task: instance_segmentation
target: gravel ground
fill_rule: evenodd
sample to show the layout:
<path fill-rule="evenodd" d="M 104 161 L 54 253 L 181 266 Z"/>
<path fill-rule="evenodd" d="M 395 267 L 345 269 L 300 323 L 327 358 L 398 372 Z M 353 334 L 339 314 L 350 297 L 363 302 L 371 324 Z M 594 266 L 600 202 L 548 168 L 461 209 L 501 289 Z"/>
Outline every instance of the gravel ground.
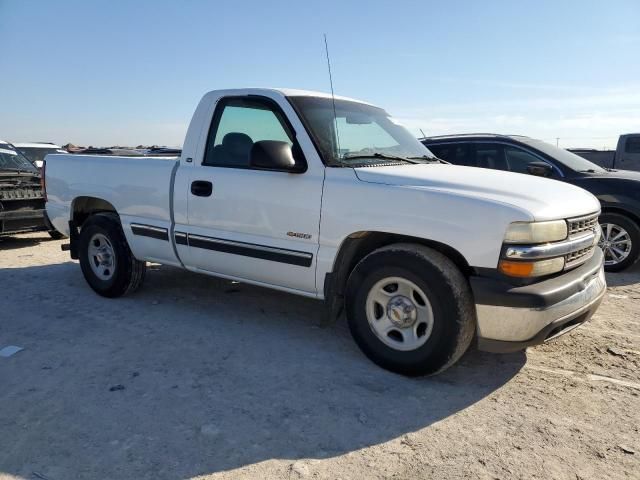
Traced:
<path fill-rule="evenodd" d="M 0 346 L 17 345 L 25 349 L 0 361 L 0 479 L 52 479 L 356 478 L 607 479 L 640 478 L 640 269 L 608 276 L 609 293 L 591 322 L 554 342 L 519 354 L 493 355 L 470 350 L 458 365 L 435 378 L 409 379 L 383 371 L 364 358 L 351 339 L 343 322 L 323 329 L 321 302 L 152 265 L 144 287 L 133 296 L 112 300 L 99 297 L 88 288 L 77 264 L 45 235 L 33 234 L 0 240 Z"/>

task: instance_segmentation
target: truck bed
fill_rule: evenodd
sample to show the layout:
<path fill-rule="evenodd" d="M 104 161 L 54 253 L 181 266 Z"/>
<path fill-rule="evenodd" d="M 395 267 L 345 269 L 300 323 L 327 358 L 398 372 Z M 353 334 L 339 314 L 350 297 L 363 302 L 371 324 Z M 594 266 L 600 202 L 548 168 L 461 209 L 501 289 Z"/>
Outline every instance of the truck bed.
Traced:
<path fill-rule="evenodd" d="M 592 162 L 601 167 L 606 168 L 613 168 L 614 164 L 614 159 L 616 154 L 616 150 L 604 150 L 582 149 L 568 149 L 573 153 L 582 157 Z"/>
<path fill-rule="evenodd" d="M 140 219 L 146 220 L 153 219 L 163 223 L 170 224 L 171 201 L 170 190 L 172 171 L 179 161 L 178 157 L 128 157 L 62 154 L 46 156 L 46 175 L 48 199 L 47 210 L 50 220 L 57 230 L 68 236 L 72 200 L 84 197 L 98 197 L 109 202 L 120 215 L 124 226 Z"/>

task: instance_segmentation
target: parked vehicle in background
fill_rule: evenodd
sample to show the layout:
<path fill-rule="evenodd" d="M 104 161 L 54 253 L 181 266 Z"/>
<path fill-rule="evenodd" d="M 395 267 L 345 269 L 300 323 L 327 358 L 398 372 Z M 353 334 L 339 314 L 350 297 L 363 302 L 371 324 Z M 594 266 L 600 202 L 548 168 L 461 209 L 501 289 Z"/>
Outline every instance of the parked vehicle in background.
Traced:
<path fill-rule="evenodd" d="M 42 169 L 43 162 L 46 155 L 52 153 L 66 153 L 68 152 L 61 147 L 52 143 L 42 142 L 35 142 L 33 143 L 13 143 L 13 146 L 17 149 L 35 165 L 38 169 Z"/>
<path fill-rule="evenodd" d="M 47 230 L 53 238 L 63 238 L 49 223 L 45 211 L 45 205 L 41 183 L 41 177 L 37 169 L 24 155 L 8 142 L 0 141 L 0 235 L 6 235 L 24 232 Z"/>
<path fill-rule="evenodd" d="M 629 170 L 640 171 L 640 132 L 633 134 L 626 134 L 619 137 L 616 150 L 607 150 L 585 149 L 573 148 L 568 150 L 604 168 L 620 169 Z"/>
<path fill-rule="evenodd" d="M 49 155 L 45 163 L 47 208 L 54 225 L 70 235 L 70 253 L 78 259 L 87 283 L 100 295 L 113 298 L 134 291 L 143 282 L 147 260 L 324 300 L 331 319 L 345 309 L 351 333 L 364 353 L 382 367 L 407 375 L 434 374 L 457 362 L 477 334 L 479 348 L 492 351 L 514 351 L 554 338 L 585 322 L 597 308 L 605 292 L 602 251 L 597 248 L 599 203 L 593 195 L 574 186 L 534 177 L 444 165 L 408 132 L 378 107 L 346 98 L 296 90 L 244 89 L 209 92 L 200 102 L 191 121 L 180 158 L 130 158 L 80 155 Z"/>
<path fill-rule="evenodd" d="M 468 134 L 425 138 L 421 140 L 437 157 L 454 164 L 495 169 L 541 176 L 563 181 L 581 187 L 595 195 L 601 203 L 602 213 L 599 219 L 603 232 L 600 245 L 605 254 L 605 268 L 609 271 L 620 271 L 634 264 L 640 255 L 640 172 L 635 172 L 602 168 L 575 154 L 542 141 L 522 136 L 486 134 Z"/>
<path fill-rule="evenodd" d="M 152 147 L 143 152 L 145 156 L 163 156 L 161 157 L 170 156 L 174 156 L 178 157 L 182 154 L 182 150 L 177 148 L 161 147 Z"/>
<path fill-rule="evenodd" d="M 89 147 L 84 149 L 74 151 L 73 154 L 78 155 L 97 155 L 110 156 L 133 157 L 140 157 L 144 156 L 144 153 L 133 149 L 117 148 L 103 148 Z"/>

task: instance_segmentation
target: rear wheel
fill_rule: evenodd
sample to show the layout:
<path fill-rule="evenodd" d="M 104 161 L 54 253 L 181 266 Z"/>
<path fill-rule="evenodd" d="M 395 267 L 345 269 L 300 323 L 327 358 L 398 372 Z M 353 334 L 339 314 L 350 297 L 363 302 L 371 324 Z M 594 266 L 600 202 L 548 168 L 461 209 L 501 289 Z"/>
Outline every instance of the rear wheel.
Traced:
<path fill-rule="evenodd" d="M 355 268 L 350 276 L 347 288 L 347 314 L 350 330 L 355 340 L 365 354 L 374 362 L 384 368 L 399 373 L 412 376 L 434 374 L 443 371 L 457 361 L 465 352 L 472 340 L 475 326 L 475 310 L 472 295 L 467 280 L 453 262 L 439 252 L 424 246 L 409 244 L 396 244 L 379 249 L 366 256 Z"/>
<path fill-rule="evenodd" d="M 636 262 L 640 253 L 640 229 L 637 223 L 622 214 L 612 213 L 604 213 L 599 217 L 599 221 L 602 231 L 601 239 L 599 244 L 604 253 L 605 259 L 605 270 L 612 272 L 617 272 L 626 269 Z"/>
<path fill-rule="evenodd" d="M 117 215 L 111 214 L 97 214 L 87 220 L 80 231 L 79 242 L 79 260 L 84 277 L 94 291 L 105 297 L 117 297 L 135 291 L 143 282 L 146 270 L 146 263 L 135 259 L 129 248 Z"/>

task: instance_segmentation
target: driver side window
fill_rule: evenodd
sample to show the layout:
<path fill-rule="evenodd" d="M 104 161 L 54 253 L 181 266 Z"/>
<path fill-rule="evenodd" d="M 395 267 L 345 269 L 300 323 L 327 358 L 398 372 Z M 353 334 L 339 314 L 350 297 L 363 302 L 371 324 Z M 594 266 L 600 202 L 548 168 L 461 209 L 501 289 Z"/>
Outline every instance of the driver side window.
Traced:
<path fill-rule="evenodd" d="M 217 106 L 209 133 L 203 165 L 236 168 L 249 168 L 249 159 L 251 150 L 255 142 L 266 140 L 284 141 L 293 147 L 292 137 L 289 133 L 281 113 L 267 102 L 257 99 L 235 98 L 221 99 Z"/>
<path fill-rule="evenodd" d="M 507 165 L 507 169 L 512 172 L 528 174 L 528 165 L 534 162 L 540 162 L 549 163 L 536 156 L 522 149 L 511 147 L 505 147 L 505 152 Z M 555 172 L 551 175 L 555 177 Z"/>
<path fill-rule="evenodd" d="M 491 143 L 477 143 L 475 147 L 476 166 L 484 168 L 503 170 L 507 170 L 504 153 L 503 145 Z"/>

